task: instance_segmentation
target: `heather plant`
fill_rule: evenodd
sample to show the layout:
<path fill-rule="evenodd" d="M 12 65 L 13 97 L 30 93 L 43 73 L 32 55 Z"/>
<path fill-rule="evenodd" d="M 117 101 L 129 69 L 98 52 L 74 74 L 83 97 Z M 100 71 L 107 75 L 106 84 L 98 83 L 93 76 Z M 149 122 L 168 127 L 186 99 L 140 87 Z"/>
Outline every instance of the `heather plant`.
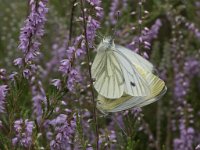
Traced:
<path fill-rule="evenodd" d="M 0 145 L 1 150 L 41 149 L 64 150 L 120 149 L 129 150 L 189 150 L 200 149 L 200 69 L 200 0 L 194 0 L 187 1 L 181 0 L 109 0 L 64 0 L 60 1 L 52 0 L 15 0 L 11 1 L 0 0 L 0 27 Z M 155 71 L 165 82 L 168 89 L 165 95 L 157 102 L 141 108 L 135 108 L 105 115 L 96 108 L 97 93 L 93 87 L 93 80 L 91 74 L 91 66 L 98 45 L 105 36 L 114 36 L 115 42 L 126 47 L 139 54 L 153 63 L 155 67 Z"/>

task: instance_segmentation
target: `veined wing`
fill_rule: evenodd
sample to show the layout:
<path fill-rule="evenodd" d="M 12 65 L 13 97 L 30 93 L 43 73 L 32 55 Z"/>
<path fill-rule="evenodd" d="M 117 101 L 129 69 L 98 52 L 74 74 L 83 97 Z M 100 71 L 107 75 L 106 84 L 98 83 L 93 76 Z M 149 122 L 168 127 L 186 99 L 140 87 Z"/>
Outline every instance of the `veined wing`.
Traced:
<path fill-rule="evenodd" d="M 116 49 L 122 53 L 128 58 L 126 59 L 129 59 L 131 63 L 137 65 L 137 66 L 141 66 L 141 68 L 147 71 L 148 71 L 152 72 L 154 69 L 153 65 L 147 60 L 138 54 L 130 50 L 125 47 L 118 45 L 116 45 Z"/>
<path fill-rule="evenodd" d="M 128 99 L 113 109 L 108 112 L 116 112 L 129 109 L 131 108 L 142 107 L 150 104 L 158 100 L 166 93 L 167 89 L 167 87 L 165 85 L 164 81 L 163 81 L 157 77 L 153 75 L 149 75 L 150 79 L 149 82 L 151 89 L 151 94 L 149 96 L 141 97 L 133 97 L 129 99 L 127 98 Z"/>
<path fill-rule="evenodd" d="M 142 96 L 137 97 L 133 96 L 125 95 L 120 98 L 112 100 L 104 97 L 100 95 L 98 95 L 97 102 L 97 107 L 100 111 L 104 113 L 111 112 L 116 112 L 129 109 L 132 108 L 138 107 L 142 107 L 147 105 L 158 100 L 165 94 L 167 89 L 164 82 L 156 76 L 150 73 L 146 73 L 148 74 L 143 74 L 149 82 L 148 83 L 150 87 L 151 92 L 149 96 Z"/>
<path fill-rule="evenodd" d="M 120 65 L 121 69 L 122 70 L 125 82 L 124 83 L 124 92 L 129 95 L 132 96 L 147 96 L 150 94 L 150 90 L 148 85 L 148 81 L 146 80 L 142 74 L 143 73 L 148 72 L 139 66 L 139 65 L 131 63 L 130 59 L 124 55 L 125 54 L 117 50 L 115 50 L 114 53 L 116 55 L 114 55 L 118 61 Z M 138 68 L 143 71 L 139 72 L 138 72 Z"/>
<path fill-rule="evenodd" d="M 105 51 L 103 52 L 97 52 L 97 54 L 95 58 L 91 68 L 92 78 L 94 78 L 95 79 L 94 86 L 98 93 L 106 97 L 111 99 L 118 98 L 122 96 L 124 91 L 124 79 L 120 65 L 116 58 L 115 59 L 113 51 Z"/>

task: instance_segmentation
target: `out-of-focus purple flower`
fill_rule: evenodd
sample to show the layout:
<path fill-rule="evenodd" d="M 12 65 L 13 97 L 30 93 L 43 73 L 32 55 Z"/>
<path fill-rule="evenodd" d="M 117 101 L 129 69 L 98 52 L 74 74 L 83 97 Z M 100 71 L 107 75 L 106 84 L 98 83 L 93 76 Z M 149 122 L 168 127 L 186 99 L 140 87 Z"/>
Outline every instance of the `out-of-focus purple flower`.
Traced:
<path fill-rule="evenodd" d="M 57 89 L 61 89 L 61 80 L 59 79 L 53 79 L 52 81 L 52 85 L 54 85 Z"/>
<path fill-rule="evenodd" d="M 9 79 L 12 81 L 13 81 L 15 77 L 18 73 L 17 72 L 13 72 L 9 75 Z"/>
<path fill-rule="evenodd" d="M 8 86 L 6 85 L 0 85 L 0 113 L 3 113 L 5 109 L 4 107 L 6 95 L 8 90 Z"/>
<path fill-rule="evenodd" d="M 101 6 L 102 1 L 100 0 L 87 0 L 88 3 L 92 6 L 93 6 L 96 12 L 96 16 L 101 19 L 102 18 L 104 14 L 103 9 Z"/>
<path fill-rule="evenodd" d="M 196 150 L 200 150 L 200 144 L 198 144 L 195 149 Z"/>
<path fill-rule="evenodd" d="M 69 119 L 67 115 L 65 114 L 61 114 L 54 119 L 49 121 L 48 124 L 49 127 L 54 127 L 52 128 L 54 131 L 48 133 L 50 141 L 50 146 L 51 150 L 64 149 L 70 149 L 71 144 L 73 144 L 72 141 L 72 137 L 75 132 L 76 126 L 76 117 L 75 113 L 69 122 L 68 118 Z"/>
<path fill-rule="evenodd" d="M 174 141 L 173 146 L 174 150 L 192 150 L 193 148 L 194 133 L 195 133 L 193 128 L 190 127 L 186 129 L 184 124 L 186 123 L 183 120 L 182 123 L 181 122 L 179 126 L 180 130 L 180 138 L 178 138 L 174 139 Z"/>
<path fill-rule="evenodd" d="M 0 130 L 3 126 L 2 121 L 0 119 Z"/>
<path fill-rule="evenodd" d="M 175 65 L 177 65 L 176 60 L 173 60 L 173 63 L 175 67 L 174 68 L 176 72 L 175 77 L 175 82 L 174 95 L 176 96 L 177 100 L 182 101 L 183 101 L 184 98 L 189 90 L 190 81 L 190 77 L 191 78 L 195 75 L 200 74 L 200 61 L 199 61 L 194 58 L 188 58 L 184 63 L 184 65 L 183 72 L 179 72 L 176 68 L 178 68 L 179 67 Z"/>
<path fill-rule="evenodd" d="M 29 79 L 31 75 L 31 71 L 29 69 L 25 69 L 24 71 L 23 69 L 23 77 L 26 77 L 24 78 Z"/>
<path fill-rule="evenodd" d="M 116 24 L 117 20 L 116 19 L 116 15 L 118 10 L 117 10 L 119 6 L 119 0 L 113 0 L 111 4 L 109 16 L 111 24 L 113 25 Z"/>
<path fill-rule="evenodd" d="M 174 100 L 173 104 L 176 106 L 175 113 L 179 119 L 178 122 L 174 118 L 173 121 L 173 130 L 177 130 L 176 123 L 178 123 L 179 135 L 179 137 L 174 139 L 173 142 L 173 146 L 174 150 L 188 150 L 193 149 L 194 139 L 194 135 L 195 131 L 192 125 L 194 121 L 192 112 L 193 110 L 190 104 L 187 102 L 186 97 L 190 89 L 189 90 L 190 82 L 191 78 L 198 72 L 198 68 L 196 71 L 196 67 L 199 65 L 195 59 L 189 59 L 185 58 L 184 52 L 180 46 L 181 44 L 178 39 L 182 39 L 182 36 L 179 32 L 179 36 L 174 36 L 172 40 L 171 54 L 172 58 L 173 67 L 174 75 Z M 179 22 L 185 22 L 185 19 L 179 17 Z M 190 71 L 190 66 L 194 70 L 194 74 L 191 69 Z M 177 60 L 182 60 L 178 63 Z"/>
<path fill-rule="evenodd" d="M 87 26 L 87 36 L 90 48 L 92 48 L 93 44 L 96 34 L 97 29 L 100 28 L 100 20 L 102 19 L 103 15 L 103 10 L 101 6 L 101 0 L 87 0 L 88 3 L 93 7 L 94 7 L 95 13 L 94 11 L 95 15 L 96 16 L 89 15 L 88 13 Z"/>
<path fill-rule="evenodd" d="M 67 82 L 67 86 L 70 91 L 73 91 L 75 84 L 73 83 L 76 83 L 80 82 L 81 78 L 78 70 L 76 69 L 72 69 L 70 72 L 68 78 L 69 76 L 69 78 Z"/>
<path fill-rule="evenodd" d="M 60 64 L 61 62 L 59 69 L 63 74 L 67 75 L 69 71 L 70 67 L 71 69 L 71 64 L 69 59 L 65 59 L 61 60 Z"/>
<path fill-rule="evenodd" d="M 49 62 L 46 63 L 46 67 L 45 74 L 44 78 L 48 75 L 53 72 L 57 72 L 59 67 L 60 67 L 61 60 L 63 60 L 66 56 L 66 51 L 68 47 L 68 37 L 64 37 L 64 39 L 60 39 L 62 38 L 59 36 L 55 39 L 54 45 L 53 43 L 51 53 L 52 57 Z"/>
<path fill-rule="evenodd" d="M 184 64 L 184 71 L 188 76 L 192 78 L 194 75 L 200 75 L 200 60 L 198 60 L 194 58 L 190 57 L 189 59 L 188 57 Z"/>
<path fill-rule="evenodd" d="M 90 16 L 88 17 L 87 26 L 87 36 L 90 48 L 91 47 L 92 47 L 94 39 L 96 35 L 96 31 L 99 27 L 100 29 L 100 25 L 99 21 L 98 21 L 94 19 Z"/>
<path fill-rule="evenodd" d="M 200 32 L 198 28 L 196 27 L 194 23 L 192 23 L 186 22 L 185 25 L 189 30 L 193 32 L 193 33 L 196 37 L 196 38 L 200 39 Z"/>
<path fill-rule="evenodd" d="M 85 45 L 83 41 L 83 36 L 80 36 L 76 37 L 74 42 L 73 45 L 73 46 L 68 47 L 68 48 L 65 52 L 65 59 L 61 60 L 59 68 L 59 71 L 62 72 L 63 76 L 67 77 L 67 80 L 65 84 L 67 85 L 67 87 L 70 91 L 74 91 L 74 88 L 76 84 L 80 82 L 81 78 L 79 68 L 75 66 L 76 58 L 82 58 L 82 55 L 85 54 Z M 81 47 L 80 48 L 76 48 L 79 47 L 79 46 L 81 45 Z"/>
<path fill-rule="evenodd" d="M 6 69 L 2 68 L 0 68 L 0 79 L 2 80 L 6 80 L 7 79 L 6 74 Z"/>
<path fill-rule="evenodd" d="M 48 8 L 46 6 L 47 0 L 35 1 L 37 0 L 31 0 L 30 2 L 31 10 L 29 15 L 26 20 L 25 19 L 24 25 L 21 29 L 20 36 L 20 40 L 19 49 L 23 52 L 24 58 L 25 63 L 27 63 L 34 60 L 37 56 L 39 53 L 39 49 L 41 36 L 45 35 L 44 34 L 44 24 L 46 20 L 46 13 L 48 12 Z M 18 63 L 19 65 L 19 60 Z"/>
<path fill-rule="evenodd" d="M 101 134 L 99 136 L 99 145 L 103 147 L 103 148 L 107 148 L 109 147 L 114 150 L 115 148 L 114 142 L 115 143 L 117 142 L 116 138 L 116 134 L 114 130 L 105 130 L 101 129 Z"/>
<path fill-rule="evenodd" d="M 127 46 L 131 49 L 137 52 L 138 52 L 138 48 L 139 42 L 141 46 L 146 49 L 150 49 L 151 47 L 151 43 L 153 39 L 157 38 L 157 36 L 159 32 L 159 30 L 162 25 L 162 23 L 160 19 L 157 19 L 153 25 L 152 25 L 150 29 L 146 28 L 143 30 L 142 31 L 142 35 L 139 37 L 134 37 L 132 41 L 132 42 Z M 146 59 L 147 58 L 149 57 L 147 53 L 145 52 L 144 51 L 143 55 Z"/>
<path fill-rule="evenodd" d="M 46 21 L 46 15 L 48 11 L 47 4 L 48 0 L 39 0 L 41 1 L 34 0 L 30 0 L 29 2 L 30 8 L 30 12 L 26 20 L 25 21 L 20 33 L 20 43 L 18 47 L 19 47 L 23 54 L 23 58 L 18 58 L 14 60 L 14 64 L 20 67 L 21 67 L 23 62 L 26 67 L 23 71 L 23 76 L 30 81 L 29 83 L 31 87 L 32 92 L 33 108 L 34 115 L 35 115 L 38 122 L 39 124 L 41 119 L 43 111 L 42 108 L 43 103 L 45 106 L 46 102 L 46 97 L 41 81 L 38 79 L 36 80 L 37 75 L 39 67 L 33 63 L 36 59 L 37 57 L 40 53 L 39 49 L 41 37 L 44 35 L 44 25 Z"/>
<path fill-rule="evenodd" d="M 127 2 L 127 0 L 123 0 L 123 9 L 126 9 L 128 5 Z"/>
<path fill-rule="evenodd" d="M 117 22 L 117 15 L 121 15 L 120 11 L 121 13 L 122 11 L 127 9 L 127 0 L 121 0 L 123 1 L 117 0 L 112 0 L 111 6 L 110 8 L 109 17 L 111 25 L 115 25 Z"/>
<path fill-rule="evenodd" d="M 142 111 L 142 109 L 140 108 L 135 108 L 131 109 L 131 111 L 132 115 L 133 114 L 135 118 L 139 117 L 139 116 Z"/>
<path fill-rule="evenodd" d="M 14 65 L 18 66 L 20 69 L 23 65 L 23 59 L 21 58 L 16 58 L 14 61 Z"/>
<path fill-rule="evenodd" d="M 38 123 L 40 123 L 43 112 L 42 106 L 42 104 L 44 109 L 45 109 L 44 105 L 45 106 L 47 105 L 47 101 L 46 94 L 43 88 L 41 81 L 37 79 L 37 81 L 35 77 L 32 77 L 31 82 L 32 86 L 31 84 L 32 95 L 33 107 L 33 111 Z"/>
<path fill-rule="evenodd" d="M 189 84 L 189 79 L 187 78 L 185 78 L 184 74 L 180 72 L 178 73 L 176 73 L 175 76 L 175 81 L 174 94 L 177 100 L 179 101 L 183 101 L 183 100 L 187 93 L 189 89 L 188 90 Z"/>
<path fill-rule="evenodd" d="M 29 148 L 31 146 L 32 142 L 32 134 L 34 126 L 34 122 L 27 119 L 25 121 L 21 119 L 14 121 L 14 129 L 16 133 L 14 138 L 12 140 L 12 144 L 15 146 L 19 145 L 25 148 Z"/>

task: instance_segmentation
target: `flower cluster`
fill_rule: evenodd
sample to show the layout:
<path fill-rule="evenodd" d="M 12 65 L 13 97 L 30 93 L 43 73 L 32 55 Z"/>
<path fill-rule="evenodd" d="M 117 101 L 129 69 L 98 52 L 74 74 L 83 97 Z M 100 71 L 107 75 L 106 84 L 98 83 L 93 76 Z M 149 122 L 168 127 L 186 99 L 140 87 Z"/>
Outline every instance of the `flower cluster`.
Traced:
<path fill-rule="evenodd" d="M 32 95 L 33 107 L 33 114 L 35 115 L 35 119 L 36 118 L 38 123 L 40 123 L 43 113 L 43 109 L 45 109 L 47 104 L 47 101 L 46 94 L 43 88 L 42 82 L 33 76 L 31 79 L 31 85 L 32 83 L 31 88 Z"/>
<path fill-rule="evenodd" d="M 48 11 L 47 7 L 46 6 L 47 0 L 35 1 L 37 0 L 30 0 L 30 4 L 31 8 L 30 9 L 30 13 L 26 20 L 25 19 L 24 25 L 21 29 L 20 36 L 20 40 L 19 49 L 23 52 L 25 64 L 35 60 L 39 53 L 40 40 L 41 38 L 44 34 L 44 24 L 46 20 L 46 14 Z M 16 61 L 15 59 L 15 64 L 21 66 L 23 62 L 19 57 Z"/>
<path fill-rule="evenodd" d="M 0 113 L 3 113 L 5 108 L 4 109 L 5 99 L 7 92 L 8 88 L 7 90 L 7 85 L 0 85 Z"/>
<path fill-rule="evenodd" d="M 199 19 L 200 13 L 200 0 L 196 0 L 192 3 L 164 1 L 163 2 L 138 0 L 139 1 L 117 0 L 106 1 L 98 0 L 83 0 L 53 1 L 49 4 L 47 0 L 29 0 L 25 3 L 16 0 L 11 3 L 2 3 L 0 16 L 3 16 L 1 20 L 0 36 L 0 149 L 45 149 L 58 150 L 85 149 L 89 150 L 98 149 L 152 149 L 185 150 L 200 149 L 199 115 L 200 117 L 199 105 L 200 51 L 199 41 L 200 37 Z M 93 79 L 91 79 L 91 62 L 95 56 L 95 48 L 98 43 L 97 37 L 99 32 L 106 34 L 114 29 L 116 44 L 124 45 L 148 59 L 159 69 L 159 77 L 164 78 L 168 91 L 159 102 L 143 108 L 135 108 L 102 116 L 95 106 L 97 93 L 92 86 Z M 18 30 L 22 24 L 19 36 Z M 24 23 L 22 16 L 26 16 Z M 19 51 L 12 51 L 18 47 Z"/>
<path fill-rule="evenodd" d="M 16 133 L 14 138 L 12 140 L 13 145 L 19 145 L 25 148 L 30 148 L 33 141 L 32 140 L 32 134 L 34 126 L 34 122 L 32 121 L 27 120 L 29 119 L 23 120 L 24 119 L 19 119 L 14 122 L 14 128 Z"/>
<path fill-rule="evenodd" d="M 73 137 L 75 132 L 76 126 L 76 114 L 73 115 L 72 118 L 68 118 L 68 115 L 64 114 L 60 114 L 54 119 L 47 121 L 47 125 L 48 127 L 52 127 L 54 131 L 49 131 L 47 136 L 50 141 L 50 146 L 52 150 L 63 149 L 71 149 L 69 148 L 73 145 L 72 140 Z"/>
<path fill-rule="evenodd" d="M 181 131 L 180 134 L 181 132 L 180 138 L 175 138 L 173 142 L 175 143 L 173 143 L 174 147 L 174 150 L 192 150 L 193 146 L 194 134 L 195 133 L 194 129 L 190 127 L 188 128 L 185 127 L 185 122 L 183 121 L 182 120 L 179 126 L 179 127 Z"/>
<path fill-rule="evenodd" d="M 102 19 L 103 15 L 103 10 L 101 6 L 101 0 L 87 0 L 87 1 L 94 9 L 95 16 L 89 15 L 88 13 L 87 19 L 88 17 L 87 22 L 87 36 L 90 48 L 94 47 L 93 46 L 93 43 L 95 38 L 97 29 L 101 28 L 100 27 L 100 20 Z"/>
<path fill-rule="evenodd" d="M 73 44 L 73 46 L 68 47 L 68 48 L 65 52 L 65 57 L 64 59 L 60 61 L 59 71 L 61 72 L 64 77 L 67 77 L 67 81 L 66 82 L 68 90 L 73 91 L 74 91 L 75 84 L 80 82 L 81 78 L 79 70 L 80 69 L 75 66 L 76 62 L 77 57 L 78 58 L 81 58 L 82 54 L 84 54 L 85 53 L 84 48 L 85 50 L 85 45 L 83 44 L 83 40 L 82 36 L 78 36 Z M 81 45 L 81 47 L 80 48 L 77 46 Z M 59 81 L 58 79 L 54 80 L 55 81 Z M 57 84 L 56 86 L 58 86 Z"/>
<path fill-rule="evenodd" d="M 149 30 L 146 26 L 142 32 L 141 36 L 135 37 L 134 37 L 132 41 L 132 42 L 127 46 L 131 49 L 137 52 L 138 52 L 138 48 L 139 42 L 140 44 L 144 49 L 148 49 L 148 51 L 151 47 L 151 43 L 153 40 L 153 39 L 157 38 L 157 36 L 159 32 L 159 30 L 162 25 L 162 23 L 160 19 L 157 19 L 153 25 L 152 25 L 150 29 Z M 143 52 L 144 57 L 147 58 L 149 57 L 147 53 L 145 52 Z"/>
<path fill-rule="evenodd" d="M 111 6 L 109 16 L 111 23 L 112 24 L 116 24 L 117 20 L 116 19 L 116 14 L 119 3 L 119 0 L 113 0 Z"/>

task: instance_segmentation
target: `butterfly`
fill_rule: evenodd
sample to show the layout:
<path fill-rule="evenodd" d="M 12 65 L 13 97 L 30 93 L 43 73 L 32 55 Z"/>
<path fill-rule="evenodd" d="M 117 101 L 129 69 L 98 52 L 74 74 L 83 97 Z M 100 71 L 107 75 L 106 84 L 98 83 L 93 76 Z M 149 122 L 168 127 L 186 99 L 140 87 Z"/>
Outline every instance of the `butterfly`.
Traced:
<path fill-rule="evenodd" d="M 91 69 L 92 78 L 96 79 L 94 82 L 94 87 L 98 93 L 97 102 L 97 107 L 100 111 L 105 113 L 110 112 L 115 112 L 125 110 L 134 107 L 141 107 L 149 104 L 157 100 L 164 95 L 167 89 L 163 80 L 162 80 L 153 73 L 155 70 L 154 66 L 147 60 L 138 54 L 124 47 L 119 45 L 115 45 L 114 41 L 109 37 L 104 38 L 97 48 L 97 53 L 93 62 Z"/>

